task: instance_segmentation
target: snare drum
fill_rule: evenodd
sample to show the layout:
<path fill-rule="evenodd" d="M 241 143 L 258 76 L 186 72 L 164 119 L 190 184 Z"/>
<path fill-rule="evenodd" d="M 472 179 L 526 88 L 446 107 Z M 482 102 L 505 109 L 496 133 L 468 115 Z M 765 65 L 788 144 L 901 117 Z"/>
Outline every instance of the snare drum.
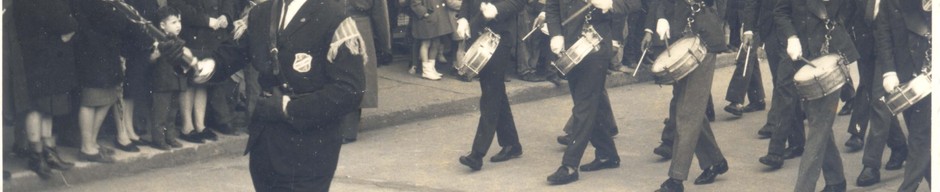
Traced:
<path fill-rule="evenodd" d="M 567 74 L 589 54 L 597 51 L 600 49 L 599 45 L 603 39 L 591 25 L 587 25 L 584 29 L 580 38 L 569 48 L 562 53 L 556 61 L 552 62 L 552 65 L 563 75 Z"/>
<path fill-rule="evenodd" d="M 474 41 L 468 49 L 457 67 L 459 74 L 471 78 L 477 76 L 493 55 L 499 44 L 500 36 L 492 31 L 488 28 L 485 29 L 481 36 Z"/>
<path fill-rule="evenodd" d="M 843 65 L 844 59 L 840 56 L 836 54 L 828 54 L 812 60 L 811 63 L 804 66 L 798 70 L 794 76 L 794 82 L 797 91 L 804 100 L 812 100 L 821 98 L 832 93 L 840 90 L 847 81 L 848 75 L 848 71 L 845 65 Z"/>
<path fill-rule="evenodd" d="M 209 81 L 213 76 L 215 71 L 216 63 L 212 60 L 204 60 L 198 62 L 196 66 L 192 69 L 196 71 L 194 71 L 192 77 L 193 83 L 198 84 L 203 84 Z"/>
<path fill-rule="evenodd" d="M 926 97 L 932 92 L 931 75 L 929 74 L 920 74 L 907 83 L 899 86 L 897 91 L 889 95 L 882 99 L 893 115 L 899 114 Z"/>
<path fill-rule="evenodd" d="M 655 82 L 659 84 L 673 84 L 680 80 L 695 70 L 704 59 L 707 52 L 706 48 L 698 37 L 686 37 L 679 40 L 673 44 L 657 57 L 653 65 L 651 70 L 656 77 Z"/>

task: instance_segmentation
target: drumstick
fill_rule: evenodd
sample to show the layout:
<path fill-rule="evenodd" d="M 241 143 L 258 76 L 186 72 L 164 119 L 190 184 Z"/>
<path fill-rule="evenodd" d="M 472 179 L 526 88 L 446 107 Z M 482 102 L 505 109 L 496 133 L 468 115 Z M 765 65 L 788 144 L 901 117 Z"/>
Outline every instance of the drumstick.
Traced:
<path fill-rule="evenodd" d="M 575 18 L 580 15 L 587 10 L 593 6 L 590 4 L 586 4 L 577 11 L 562 22 L 562 26 L 563 26 L 570 22 Z"/>
<path fill-rule="evenodd" d="M 671 57 L 671 53 L 668 48 L 669 47 L 670 47 L 669 41 L 667 37 L 665 40 L 664 38 L 665 44 L 667 48 L 665 52 L 666 52 L 668 57 Z"/>
<path fill-rule="evenodd" d="M 815 68 L 816 68 L 816 66 L 812 64 L 812 62 L 802 56 L 799 56 L 798 59 L 802 61 Z"/>
<path fill-rule="evenodd" d="M 749 56 L 751 52 L 751 49 L 749 45 L 747 48 L 745 61 L 743 70 L 742 71 L 742 77 L 745 77 L 746 75 L 747 68 L 749 61 Z"/>
<path fill-rule="evenodd" d="M 640 68 L 642 63 L 649 48 L 650 47 L 646 47 L 643 51 L 641 55 L 641 57 L 637 63 L 636 67 L 631 75 L 635 77 Z"/>
<path fill-rule="evenodd" d="M 543 24 L 544 26 L 544 23 L 540 24 L 537 24 L 539 25 L 533 27 L 532 30 L 529 31 L 522 39 L 522 41 L 524 41 L 534 33 L 535 31 L 540 29 Z"/>

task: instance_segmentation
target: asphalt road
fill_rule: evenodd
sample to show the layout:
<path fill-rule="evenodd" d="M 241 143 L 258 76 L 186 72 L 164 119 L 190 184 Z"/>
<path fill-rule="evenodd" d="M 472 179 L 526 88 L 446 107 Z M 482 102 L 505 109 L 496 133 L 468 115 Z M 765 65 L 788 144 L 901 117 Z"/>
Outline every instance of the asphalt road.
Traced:
<path fill-rule="evenodd" d="M 520 158 L 500 163 L 485 162 L 482 170 L 475 172 L 457 162 L 458 157 L 469 151 L 479 116 L 478 112 L 449 116 L 361 133 L 358 142 L 343 146 L 340 162 L 332 187 L 332 191 L 654 191 L 667 177 L 668 163 L 652 153 L 652 149 L 658 145 L 662 122 L 667 113 L 671 87 L 643 83 L 608 89 L 620 133 L 615 139 L 622 162 L 620 168 L 591 172 L 582 172 L 580 180 L 567 185 L 553 186 L 546 183 L 546 177 L 559 167 L 564 147 L 554 142 L 571 112 L 572 103 L 569 96 L 561 96 L 511 106 L 525 154 Z M 730 166 L 730 171 L 718 177 L 715 183 L 707 185 L 694 185 L 690 182 L 684 182 L 688 191 L 792 191 L 795 184 L 799 159 L 789 160 L 780 170 L 770 170 L 756 160 L 766 153 L 768 140 L 757 138 L 756 131 L 765 123 L 766 111 L 748 113 L 738 119 L 720 109 L 728 103 L 723 100 L 733 67 L 717 69 L 712 90 L 718 110 L 716 122 L 712 123 L 716 138 Z M 217 159 L 178 166 L 115 179 L 60 188 L 64 191 L 252 191 L 247 156 Z M 842 145 L 847 138 L 848 116 L 838 116 L 833 127 L 843 160 L 850 191 L 896 191 L 903 178 L 903 171 L 882 171 L 882 182 L 871 187 L 859 188 L 854 186 L 854 181 L 861 169 L 861 152 L 848 153 Z M 690 173 L 690 181 L 702 172 L 694 161 Z M 765 84 L 769 98 L 770 92 L 769 73 L 763 63 Z M 593 160 L 593 149 L 589 146 L 581 164 Z M 486 158 L 498 152 L 498 145 L 494 144 Z M 919 191 L 930 191 L 925 181 Z M 823 181 L 819 180 L 817 191 L 822 189 Z"/>

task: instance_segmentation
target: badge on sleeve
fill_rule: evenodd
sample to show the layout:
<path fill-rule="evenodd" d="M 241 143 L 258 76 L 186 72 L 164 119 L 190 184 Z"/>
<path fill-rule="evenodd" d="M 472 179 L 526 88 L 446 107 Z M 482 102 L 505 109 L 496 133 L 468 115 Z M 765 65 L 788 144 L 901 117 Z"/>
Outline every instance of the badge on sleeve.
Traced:
<path fill-rule="evenodd" d="M 299 53 L 295 54 L 295 59 L 293 65 L 292 65 L 294 70 L 301 73 L 309 72 L 311 68 L 312 58 L 309 54 L 303 53 Z"/>

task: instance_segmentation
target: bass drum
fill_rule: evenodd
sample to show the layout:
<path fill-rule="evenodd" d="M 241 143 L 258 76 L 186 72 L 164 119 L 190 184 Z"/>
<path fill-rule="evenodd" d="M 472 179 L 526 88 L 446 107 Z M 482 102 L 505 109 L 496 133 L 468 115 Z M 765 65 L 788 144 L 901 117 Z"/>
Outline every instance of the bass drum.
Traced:
<path fill-rule="evenodd" d="M 682 79 L 696 69 L 704 59 L 707 52 L 706 48 L 698 37 L 686 37 L 679 40 L 666 49 L 662 54 L 661 52 L 654 62 L 651 71 L 655 77 L 655 82 L 659 84 L 673 84 Z"/>

